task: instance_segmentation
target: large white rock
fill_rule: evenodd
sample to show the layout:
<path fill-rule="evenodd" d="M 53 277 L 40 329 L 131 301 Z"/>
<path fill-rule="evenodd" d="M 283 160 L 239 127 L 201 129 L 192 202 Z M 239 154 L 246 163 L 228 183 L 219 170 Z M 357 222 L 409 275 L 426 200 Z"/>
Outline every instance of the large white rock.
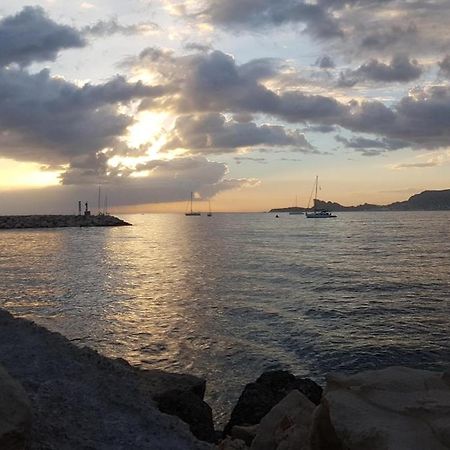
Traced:
<path fill-rule="evenodd" d="M 266 415 L 261 421 L 259 425 L 257 434 L 252 443 L 251 448 L 253 450 L 309 450 L 309 434 L 312 421 L 312 416 L 315 406 L 307 397 L 297 390 L 293 390 Z"/>
<path fill-rule="evenodd" d="M 16 381 L 0 366 L 0 449 L 17 450 L 24 449 L 31 427 L 31 412 L 29 400 L 22 386 Z"/>
<path fill-rule="evenodd" d="M 330 450 L 334 449 L 359 450 L 439 450 L 450 449 L 450 374 L 399 367 L 391 367 L 383 370 L 361 372 L 352 376 L 338 375 L 330 375 L 327 379 L 327 384 L 321 404 L 315 412 L 312 437 L 312 448 L 316 450 Z"/>

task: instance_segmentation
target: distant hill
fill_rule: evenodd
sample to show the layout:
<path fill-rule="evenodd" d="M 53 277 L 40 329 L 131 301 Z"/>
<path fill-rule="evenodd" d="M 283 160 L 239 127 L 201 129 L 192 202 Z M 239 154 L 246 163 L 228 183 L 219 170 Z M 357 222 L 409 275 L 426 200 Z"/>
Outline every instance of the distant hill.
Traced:
<path fill-rule="evenodd" d="M 450 210 L 450 189 L 445 190 L 433 191 L 427 191 L 411 196 L 408 200 L 400 202 L 396 202 L 386 205 L 376 205 L 367 203 L 356 206 L 344 206 L 338 203 L 320 200 L 318 198 L 316 205 L 317 209 L 326 209 L 332 211 L 408 211 L 431 210 Z M 270 212 L 281 212 L 302 211 L 306 208 L 290 207 L 288 208 L 276 208 L 271 210 Z"/>

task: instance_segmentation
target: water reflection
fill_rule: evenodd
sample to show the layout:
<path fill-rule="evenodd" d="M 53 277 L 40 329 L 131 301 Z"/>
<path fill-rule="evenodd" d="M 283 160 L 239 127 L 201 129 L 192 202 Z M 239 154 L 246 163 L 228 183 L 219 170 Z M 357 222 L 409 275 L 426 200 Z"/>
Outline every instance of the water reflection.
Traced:
<path fill-rule="evenodd" d="M 449 360 L 450 354 L 447 333 L 450 323 L 448 295 L 450 270 L 448 258 L 450 233 L 447 213 L 391 213 L 353 214 L 347 213 L 332 221 L 310 221 L 294 216 L 283 216 L 276 221 L 269 215 L 215 215 L 211 218 L 170 215 L 139 215 L 127 217 L 136 226 L 111 229 L 78 229 L 5 231 L 1 233 L 0 246 L 2 304 L 14 313 L 32 318 L 82 344 L 90 345 L 108 355 L 125 357 L 134 364 L 203 375 L 208 378 L 208 397 L 220 414 L 226 411 L 245 383 L 255 378 L 264 369 L 282 367 L 320 379 L 327 371 L 339 369 L 352 370 L 396 363 L 425 367 L 439 367 Z"/>

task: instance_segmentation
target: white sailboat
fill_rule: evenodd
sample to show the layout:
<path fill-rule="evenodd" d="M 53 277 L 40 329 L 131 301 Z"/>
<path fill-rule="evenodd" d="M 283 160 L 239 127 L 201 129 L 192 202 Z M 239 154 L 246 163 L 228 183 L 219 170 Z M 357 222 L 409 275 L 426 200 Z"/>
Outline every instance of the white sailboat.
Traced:
<path fill-rule="evenodd" d="M 318 176 L 316 176 L 315 185 L 315 195 L 314 200 L 313 211 L 309 211 L 305 212 L 306 218 L 336 218 L 337 216 L 326 210 L 317 210 L 316 208 L 317 202 L 318 180 Z"/>
<path fill-rule="evenodd" d="M 201 216 L 201 213 L 199 212 L 194 212 L 193 209 L 193 192 L 191 192 L 190 199 L 190 211 L 185 213 L 186 216 Z"/>

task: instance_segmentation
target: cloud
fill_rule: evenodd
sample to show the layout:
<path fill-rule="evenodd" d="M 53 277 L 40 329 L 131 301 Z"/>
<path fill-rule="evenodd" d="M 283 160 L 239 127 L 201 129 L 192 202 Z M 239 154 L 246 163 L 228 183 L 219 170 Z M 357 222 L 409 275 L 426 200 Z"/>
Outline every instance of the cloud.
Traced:
<path fill-rule="evenodd" d="M 114 208 L 119 208 L 126 205 L 139 205 L 151 203 L 157 203 L 185 201 L 191 191 L 199 194 L 200 198 L 207 199 L 220 192 L 258 185 L 258 180 L 252 179 L 235 179 L 227 177 L 228 171 L 226 164 L 210 161 L 202 157 L 192 157 L 190 158 L 177 158 L 170 161 L 166 160 L 152 161 L 139 167 L 139 171 L 149 171 L 147 175 L 140 177 L 126 177 L 114 176 L 103 179 L 103 192 L 107 192 L 109 205 Z M 68 213 L 76 211 L 78 200 L 89 201 L 91 205 L 97 205 L 97 187 L 99 182 L 98 178 L 79 173 L 78 179 L 72 178 L 73 183 L 60 186 L 55 186 L 39 189 L 30 189 L 12 192 L 0 192 L 0 200 L 2 204 L 2 211 L 9 214 L 18 213 Z"/>
<path fill-rule="evenodd" d="M 200 153 L 205 154 L 234 152 L 241 149 L 263 145 L 275 147 L 280 146 L 284 147 L 289 146 L 300 148 L 306 153 L 314 150 L 302 133 L 297 130 L 289 130 L 282 126 L 262 124 L 258 125 L 252 122 L 238 122 L 232 119 L 227 120 L 223 114 L 215 113 L 181 116 L 177 118 L 174 128 L 169 132 L 166 143 L 162 150 L 185 149 L 191 154 Z"/>
<path fill-rule="evenodd" d="M 156 71 L 161 79 L 165 79 L 167 83 L 177 87 L 176 94 L 171 99 L 166 98 L 158 106 L 162 109 L 171 109 L 180 113 L 216 112 L 253 113 L 257 112 L 277 116 L 290 122 L 319 121 L 323 124 L 333 124 L 347 110 L 347 106 L 341 104 L 333 98 L 319 95 L 308 95 L 296 90 L 277 92 L 271 90 L 262 83 L 270 77 L 277 75 L 281 65 L 278 60 L 258 60 L 241 65 L 237 65 L 233 57 L 217 50 L 206 54 L 204 53 L 178 57 L 171 52 L 150 48 L 143 51 L 138 59 L 133 61 L 135 65 Z M 156 108 L 155 102 L 151 102 L 149 107 Z M 261 66 L 265 69 L 259 71 L 254 69 Z"/>
<path fill-rule="evenodd" d="M 152 69 L 171 86 L 176 94 L 164 96 L 161 102 L 157 99 L 149 104 L 151 108 L 167 109 L 181 114 L 217 113 L 248 114 L 262 114 L 292 123 L 303 123 L 308 126 L 331 127 L 339 126 L 354 132 L 368 133 L 381 137 L 409 142 L 413 148 L 436 148 L 450 144 L 450 86 L 435 86 L 414 89 L 406 96 L 388 106 L 380 101 L 374 100 L 362 100 L 340 101 L 330 95 L 319 95 L 302 92 L 300 88 L 287 90 L 273 90 L 269 88 L 271 79 L 260 80 L 253 70 L 243 70 L 230 55 L 217 51 L 178 57 L 172 53 L 153 49 L 146 49 L 134 64 Z M 270 75 L 268 70 L 264 76 Z"/>
<path fill-rule="evenodd" d="M 16 15 L 6 17 L 0 21 L 0 66 L 5 66 L 12 63 L 16 63 L 21 66 L 26 66 L 34 62 L 55 60 L 59 52 L 64 49 L 84 47 L 86 44 L 81 33 L 77 30 L 71 27 L 58 24 L 49 18 L 41 7 L 35 7 L 27 6 Z"/>
<path fill-rule="evenodd" d="M 331 57 L 330 57 L 326 55 L 317 59 L 315 64 L 322 69 L 331 69 L 335 67 L 335 64 Z"/>
<path fill-rule="evenodd" d="M 41 162 L 47 164 L 66 164 L 80 155 L 93 154 L 105 148 L 110 148 L 119 145 L 119 139 L 126 133 L 127 129 L 133 122 L 132 117 L 117 111 L 118 104 L 127 104 L 135 99 L 162 95 L 165 89 L 158 87 L 150 87 L 140 83 L 129 83 L 122 77 L 117 77 L 103 84 L 96 85 L 86 84 L 81 87 L 60 78 L 51 77 L 50 72 L 46 70 L 33 74 L 17 69 L 0 69 L 0 155 L 17 160 Z"/>
<path fill-rule="evenodd" d="M 338 135 L 334 137 L 339 143 L 343 144 L 346 148 L 350 148 L 360 152 L 366 156 L 374 156 L 389 151 L 398 150 L 410 146 L 411 144 L 407 142 L 395 139 L 389 139 L 385 138 L 379 139 L 373 139 L 360 136 L 354 137 L 350 139 Z"/>
<path fill-rule="evenodd" d="M 445 77 L 450 78 L 450 55 L 446 55 L 442 61 L 438 62 L 438 65 L 440 69 L 440 73 L 445 76 Z"/>
<path fill-rule="evenodd" d="M 243 162 L 253 162 L 263 164 L 267 164 L 267 162 L 266 158 L 259 157 L 234 157 L 236 164 L 240 164 Z"/>
<path fill-rule="evenodd" d="M 408 162 L 391 165 L 389 167 L 390 169 L 395 170 L 413 169 L 420 168 L 428 168 L 441 166 L 446 165 L 450 163 L 450 150 L 443 151 L 437 151 L 430 154 L 421 154 L 417 156 L 413 162 Z"/>
<path fill-rule="evenodd" d="M 339 86 L 349 87 L 354 85 L 358 82 L 368 80 L 381 83 L 403 82 L 406 83 L 417 79 L 422 75 L 423 69 L 415 60 L 411 60 L 407 57 L 403 55 L 398 55 L 393 58 L 389 64 L 381 62 L 376 59 L 372 59 L 355 70 L 348 70 L 340 74 Z"/>
<path fill-rule="evenodd" d="M 318 39 L 327 39 L 341 37 L 343 33 L 333 16 L 324 8 L 320 5 L 293 0 L 230 0 L 226 1 L 216 0 L 207 0 L 203 10 L 196 16 L 201 20 L 212 24 L 231 28 L 247 30 L 270 26 L 279 26 L 289 24 L 301 24 L 306 26 L 306 31 Z"/>
<path fill-rule="evenodd" d="M 154 33 L 160 30 L 160 28 L 155 22 L 143 22 L 136 24 L 124 25 L 119 23 L 117 19 L 114 18 L 106 21 L 100 21 L 92 25 L 87 26 L 82 29 L 83 34 L 100 37 L 109 36 L 115 34 L 131 35 L 138 34 L 147 34 Z"/>

